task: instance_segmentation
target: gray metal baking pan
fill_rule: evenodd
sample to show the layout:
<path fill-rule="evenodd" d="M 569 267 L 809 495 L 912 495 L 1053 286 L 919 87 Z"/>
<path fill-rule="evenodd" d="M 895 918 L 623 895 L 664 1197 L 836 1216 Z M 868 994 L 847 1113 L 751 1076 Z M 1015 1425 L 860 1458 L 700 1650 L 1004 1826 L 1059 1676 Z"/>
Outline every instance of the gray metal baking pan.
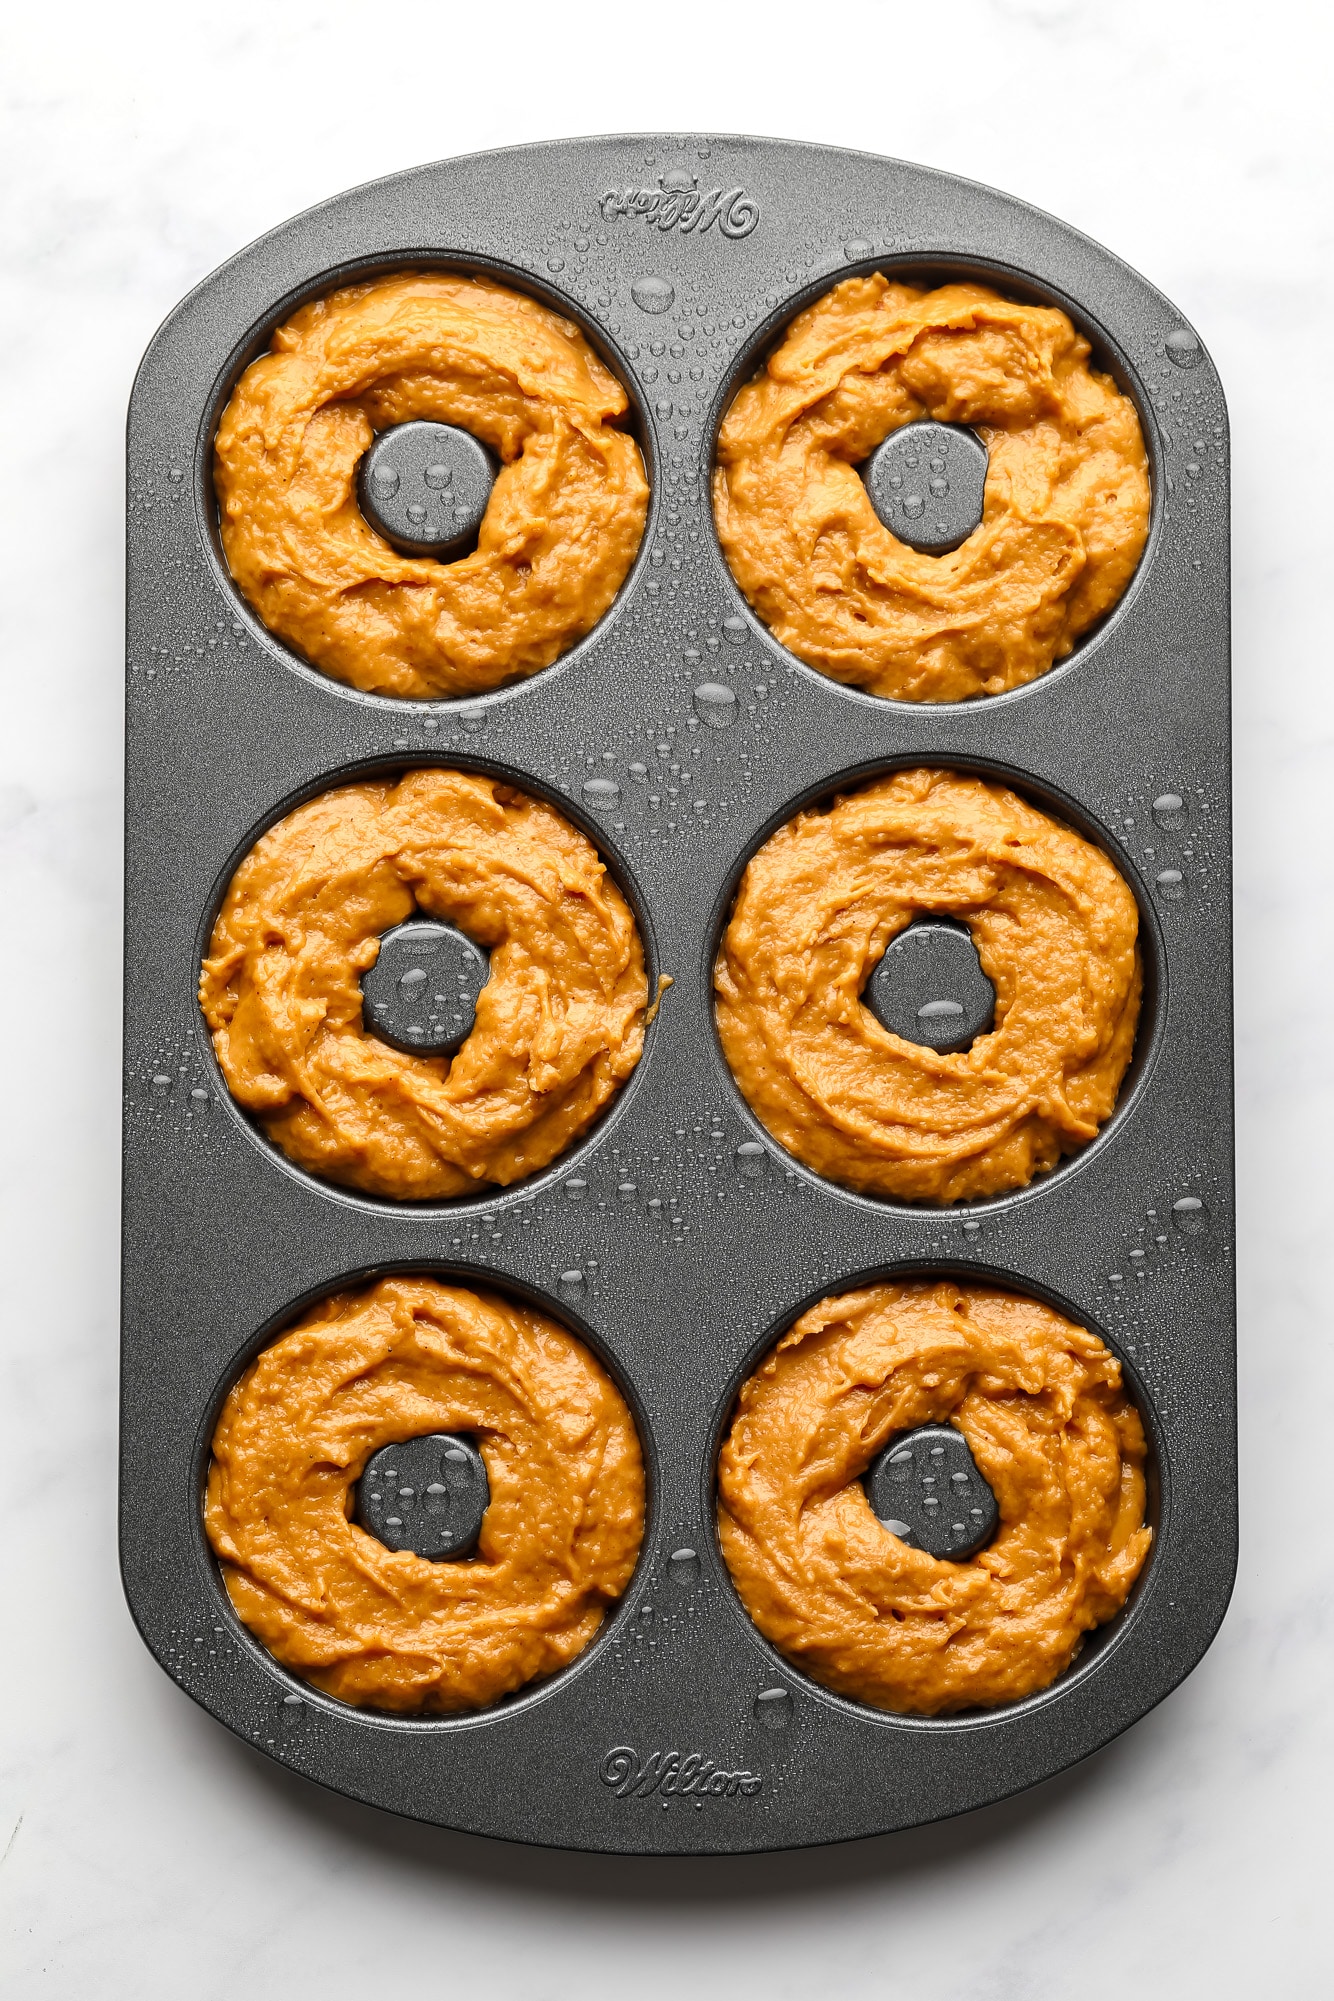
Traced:
<path fill-rule="evenodd" d="M 684 133 L 552 143 L 437 163 L 346 193 L 273 231 L 198 286 L 153 339 L 132 394 L 128 459 L 128 755 L 122 1567 L 133 1616 L 162 1667 L 217 1719 L 291 1769 L 346 1794 L 424 1821 L 515 1840 L 603 1851 L 721 1853 L 831 1842 L 959 1814 L 1041 1781 L 1104 1745 L 1163 1698 L 1200 1660 L 1224 1613 L 1234 1569 L 1234 1345 L 1230 1055 L 1227 439 L 1224 397 L 1201 341 L 1169 301 L 1112 255 L 1062 223 L 990 189 L 894 160 L 778 141 Z M 195 1000 L 199 958 L 222 887 L 258 832 L 302 797 L 366 770 L 425 762 L 497 771 L 555 799 L 591 833 L 635 902 L 653 966 L 674 979 L 634 1077 L 600 1125 L 547 1172 L 508 1192 L 424 1208 L 360 1199 L 294 1171 L 241 1114 L 224 1089 Z M 404 1267 L 454 1273 L 534 1299 L 585 1337 L 622 1382 L 641 1429 L 651 1485 L 645 1542 L 633 1585 L 594 1643 L 566 1673 L 486 1713 L 441 1720 L 398 1719 L 329 1701 L 279 1668 L 234 1620 L 201 1529 L 201 1484 L 217 1403 L 258 1346 L 327 1289 Z M 713 1530 L 715 1450 L 739 1381 L 806 1304 L 873 1274 L 928 1271 L 984 1276 L 1042 1296 L 1101 1333 L 1123 1359 L 1152 1437 L 1154 1552 L 1130 1603 L 1047 1692 L 1006 1708 L 930 1721 L 877 1713 L 815 1687 L 763 1642 L 734 1593 Z M 862 775 L 919 762 L 999 772 L 1099 840 L 1137 891 L 1149 980 L 1137 1054 L 1115 1116 L 1088 1150 L 1015 1197 L 945 1211 L 858 1199 L 789 1161 L 752 1119 L 723 1064 L 711 1017 L 709 965 L 740 867 L 797 805 Z M 1065 307 L 1138 405 L 1152 461 L 1151 538 L 1135 581 L 1113 613 L 1063 664 L 1023 691 L 964 705 L 912 705 L 862 696 L 797 663 L 750 616 L 716 544 L 707 493 L 713 438 L 735 384 L 796 311 L 845 274 L 968 272 Z M 360 696 L 313 671 L 264 631 L 230 582 L 217 545 L 209 466 L 215 417 L 238 373 L 297 304 L 362 271 L 428 264 L 493 272 L 579 321 L 630 390 L 654 493 L 641 553 L 614 607 L 592 634 L 547 672 L 482 700 L 416 703 Z"/>

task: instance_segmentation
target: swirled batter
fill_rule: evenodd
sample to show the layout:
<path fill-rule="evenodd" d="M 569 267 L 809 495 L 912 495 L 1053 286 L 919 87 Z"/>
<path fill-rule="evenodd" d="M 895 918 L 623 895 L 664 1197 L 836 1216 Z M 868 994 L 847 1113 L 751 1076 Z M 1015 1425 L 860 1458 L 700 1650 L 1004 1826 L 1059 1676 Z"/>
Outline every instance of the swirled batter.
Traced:
<path fill-rule="evenodd" d="M 822 1301 L 801 1318 L 744 1386 L 719 1465 L 719 1527 L 724 1555 L 742 1600 L 762 1633 L 812 1678 L 843 1695 L 891 1711 L 931 1714 L 1012 1701 L 1046 1687 L 1070 1664 L 1085 1634 L 1122 1608 L 1152 1540 L 1144 1522 L 1146 1445 L 1139 1415 L 1122 1386 L 1120 1365 L 1097 1337 L 1038 1302 L 984 1286 L 919 1280 L 876 1285 Z M 875 1518 L 859 1477 L 896 1434 L 941 1421 L 960 1429 L 997 1500 L 1001 1525 L 991 1545 L 965 1563 L 937 1559 L 902 1542 Z"/>
<path fill-rule="evenodd" d="M 298 311 L 241 378 L 217 428 L 214 471 L 223 546 L 233 578 L 268 628 L 328 675 L 363 690 L 405 697 L 456 696 L 486 690 L 549 665 L 598 621 L 623 583 L 640 543 L 649 493 L 638 448 L 619 426 L 628 412 L 628 397 L 573 324 L 533 300 L 488 280 L 409 271 L 343 289 Z M 451 563 L 400 555 L 370 527 L 356 500 L 355 469 L 377 433 L 415 418 L 454 424 L 483 440 L 502 461 L 473 554 Z"/>
<path fill-rule="evenodd" d="M 931 291 L 876 275 L 844 281 L 795 319 L 762 373 L 738 393 L 721 428 L 714 493 L 717 528 L 731 571 L 760 617 L 795 655 L 834 678 L 885 697 L 940 702 L 993 694 L 1030 682 L 1070 651 L 1076 639 L 1117 602 L 1136 568 L 1147 534 L 1150 496 L 1144 445 L 1134 404 L 1088 362 L 1089 345 L 1061 311 L 1013 302 L 980 284 L 951 284 Z M 881 522 L 855 469 L 893 429 L 924 418 L 974 427 L 989 447 L 983 521 L 955 552 L 923 554 L 900 542 Z"/>
<path fill-rule="evenodd" d="M 262 837 L 234 875 L 216 921 L 201 977 L 200 1000 L 228 1088 L 292 1160 L 312 1172 L 372 1194 L 402 1199 L 446 1198 L 490 1182 L 507 1185 L 545 1166 L 586 1129 L 633 1070 L 642 1051 L 647 993 L 642 946 L 632 914 L 591 843 L 554 808 L 488 776 L 429 769 L 340 787 L 297 808 Z M 376 962 L 380 935 L 416 912 L 451 922 L 491 952 L 490 978 L 479 995 L 473 1031 L 452 1058 L 400 1053 L 370 1034 L 363 1023 L 360 975 Z"/>
<path fill-rule="evenodd" d="M 1110 1114 L 1133 1048 L 1142 985 L 1134 895 L 1103 852 L 996 782 L 949 771 L 918 769 L 896 772 L 793 819 L 767 841 L 747 866 L 715 968 L 718 1027 L 728 1062 L 746 1099 L 776 1139 L 810 1168 L 863 1193 L 945 1203 L 1019 1188 L 1091 1139 Z M 996 995 L 994 1028 L 961 1054 L 946 1055 L 894 1035 L 861 1003 L 861 989 L 892 938 L 923 913 L 965 921 Z"/>
<path fill-rule="evenodd" d="M 231 1391 L 215 1431 L 206 1500 L 206 1528 L 237 1615 L 281 1663 L 344 1702 L 398 1711 L 450 1711 L 479 1707 L 565 1666 L 585 1648 L 631 1576 L 644 1525 L 644 1475 L 637 1433 L 626 1403 L 587 1348 L 546 1316 L 494 1295 L 413 1276 L 329 1297 L 260 1355 Z M 491 1496 L 475 1558 L 451 1563 L 390 1550 L 353 1521 L 353 1488 L 369 1458 L 383 1446 L 440 1430 L 474 1435 L 486 1467 Z"/>

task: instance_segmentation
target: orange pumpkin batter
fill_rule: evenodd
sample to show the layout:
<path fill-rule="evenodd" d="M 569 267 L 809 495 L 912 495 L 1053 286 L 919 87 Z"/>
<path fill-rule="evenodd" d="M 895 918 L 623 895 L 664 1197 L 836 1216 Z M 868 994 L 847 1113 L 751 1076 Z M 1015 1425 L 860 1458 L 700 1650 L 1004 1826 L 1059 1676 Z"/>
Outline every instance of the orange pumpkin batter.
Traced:
<path fill-rule="evenodd" d="M 449 1198 L 492 1183 L 508 1185 L 545 1166 L 585 1131 L 635 1068 L 642 1050 L 647 996 L 643 950 L 632 913 L 591 843 L 553 807 L 486 776 L 430 768 L 337 788 L 294 810 L 264 836 L 237 869 L 215 923 L 199 986 L 201 1003 L 229 1090 L 298 1166 L 368 1193 L 400 1199 Z M 474 1029 L 453 1057 L 399 1052 L 366 1031 L 359 977 L 376 962 L 380 935 L 416 913 L 449 921 L 491 952 L 490 978 L 479 995 Z"/>
<path fill-rule="evenodd" d="M 1036 1301 L 982 1285 L 916 1280 L 875 1285 L 825 1300 L 802 1316 L 745 1385 L 720 1459 L 718 1520 L 723 1552 L 740 1595 L 760 1631 L 810 1677 L 841 1694 L 882 1709 L 928 1715 L 1012 1701 L 1048 1686 L 1072 1661 L 1086 1633 L 1120 1610 L 1147 1556 L 1144 1432 L 1114 1357 L 1097 1337 Z M 859 1477 L 898 1433 L 944 1421 L 960 1429 L 997 1500 L 1001 1525 L 990 1545 L 965 1563 L 938 1559 L 899 1540 L 874 1516 Z"/>
<path fill-rule="evenodd" d="M 398 1711 L 452 1711 L 480 1707 L 566 1665 L 585 1648 L 631 1577 L 644 1526 L 644 1473 L 637 1433 L 625 1401 L 586 1347 L 548 1317 L 499 1297 L 417 1276 L 330 1296 L 260 1355 L 231 1391 L 214 1434 L 205 1525 L 237 1615 L 278 1660 L 322 1690 L 348 1703 Z M 352 1520 L 353 1488 L 365 1464 L 382 1446 L 441 1431 L 474 1435 L 485 1464 L 491 1496 L 474 1559 L 440 1562 L 389 1549 Z"/>
<path fill-rule="evenodd" d="M 716 1016 L 724 1051 L 742 1093 L 776 1140 L 813 1170 L 866 1194 L 946 1203 L 1019 1188 L 1092 1139 L 1113 1109 L 1134 1044 L 1141 992 L 1137 904 L 1128 886 L 1102 851 L 999 783 L 956 772 L 916 768 L 884 777 L 793 819 L 766 842 L 746 868 L 715 967 Z M 947 1055 L 891 1034 L 858 997 L 887 944 L 919 914 L 965 921 L 996 995 L 994 1027 L 963 1053 Z"/>
<path fill-rule="evenodd" d="M 796 318 L 762 373 L 739 392 L 721 426 L 714 494 L 717 529 L 733 575 L 760 617 L 795 655 L 833 678 L 876 694 L 911 701 L 957 701 L 1019 687 L 1047 671 L 1118 600 L 1135 570 L 1147 536 L 1150 496 L 1144 445 L 1134 404 L 1089 363 L 1089 345 L 1060 310 L 1016 303 L 977 283 L 952 284 L 930 291 L 878 275 L 844 281 Z M 939 556 L 914 551 L 883 526 L 855 469 L 895 428 L 923 418 L 973 427 L 989 447 L 983 521 L 956 551 Z"/>
<path fill-rule="evenodd" d="M 574 325 L 537 302 L 489 280 L 411 271 L 343 289 L 298 311 L 240 379 L 217 429 L 214 470 L 222 543 L 232 575 L 267 627 L 325 673 L 358 689 L 405 697 L 457 696 L 484 691 L 544 668 L 591 629 L 614 599 L 639 549 L 649 493 L 638 447 L 620 426 L 629 408 L 627 396 Z M 472 554 L 451 563 L 401 555 L 372 528 L 357 505 L 356 468 L 377 432 L 416 418 L 449 423 L 477 435 L 503 462 Z"/>

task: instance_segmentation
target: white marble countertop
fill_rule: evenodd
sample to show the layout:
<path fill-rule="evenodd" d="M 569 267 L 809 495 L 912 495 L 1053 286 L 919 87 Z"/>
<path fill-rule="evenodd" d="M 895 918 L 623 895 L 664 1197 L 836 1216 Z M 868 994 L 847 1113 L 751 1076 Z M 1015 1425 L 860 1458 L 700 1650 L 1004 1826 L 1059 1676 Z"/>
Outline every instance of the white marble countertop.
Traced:
<path fill-rule="evenodd" d="M 1328 642 L 1328 430 L 1319 370 L 1331 367 L 1329 14 L 1315 4 L 1226 0 L 981 0 L 679 5 L 393 9 L 333 0 L 199 7 L 131 0 L 119 8 L 29 7 L 11 17 L 0 57 L 4 456 L 0 495 L 5 726 L 0 734 L 0 818 L 6 915 L 3 1335 L 6 1350 L 0 1735 L 0 1961 L 12 1995 L 106 2000 L 481 1992 L 500 2001 L 646 1997 L 933 1995 L 936 2001 L 1315 1994 L 1329 1977 L 1327 1808 L 1334 1561 L 1324 1396 L 1334 1394 L 1329 1295 L 1331 1068 L 1316 1061 L 1334 979 L 1328 851 L 1334 784 L 1334 686 Z M 1194 1677 L 1150 1717 L 1087 1765 L 1009 1804 L 942 1826 L 825 1851 L 735 1860 L 640 1862 L 528 1851 L 403 1824 L 306 1786 L 242 1746 L 173 1687 L 139 1643 L 118 1590 L 113 1525 L 116 1360 L 122 425 L 133 366 L 160 318 L 210 268 L 263 229 L 340 188 L 435 156 L 540 137 L 626 128 L 761 130 L 899 154 L 993 183 L 1071 220 L 1151 276 L 1199 326 L 1222 370 L 1235 424 L 1237 857 L 1244 1539 L 1236 1599 L 1220 1637 Z M 422 38 L 401 68 L 395 52 L 409 22 Z"/>

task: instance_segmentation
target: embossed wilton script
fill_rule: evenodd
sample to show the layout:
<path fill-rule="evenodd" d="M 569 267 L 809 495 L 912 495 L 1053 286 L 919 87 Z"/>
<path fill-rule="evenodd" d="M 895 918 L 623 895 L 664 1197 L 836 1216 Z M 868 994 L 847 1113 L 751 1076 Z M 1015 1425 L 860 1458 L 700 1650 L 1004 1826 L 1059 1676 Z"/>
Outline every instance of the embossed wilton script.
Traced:
<path fill-rule="evenodd" d="M 701 1752 L 655 1751 L 641 1761 L 635 1747 L 621 1746 L 608 1750 L 600 1766 L 600 1779 L 621 1798 L 680 1795 L 753 1796 L 762 1788 L 762 1776 L 746 1770 L 725 1771 Z"/>
<path fill-rule="evenodd" d="M 722 236 L 735 239 L 750 235 L 760 219 L 759 205 L 739 186 L 726 190 L 719 187 L 700 193 L 697 178 L 681 170 L 661 175 L 655 187 L 612 189 L 602 195 L 599 208 L 605 220 L 633 215 L 664 232 L 676 228 L 682 233 L 706 233 L 716 221 Z"/>

